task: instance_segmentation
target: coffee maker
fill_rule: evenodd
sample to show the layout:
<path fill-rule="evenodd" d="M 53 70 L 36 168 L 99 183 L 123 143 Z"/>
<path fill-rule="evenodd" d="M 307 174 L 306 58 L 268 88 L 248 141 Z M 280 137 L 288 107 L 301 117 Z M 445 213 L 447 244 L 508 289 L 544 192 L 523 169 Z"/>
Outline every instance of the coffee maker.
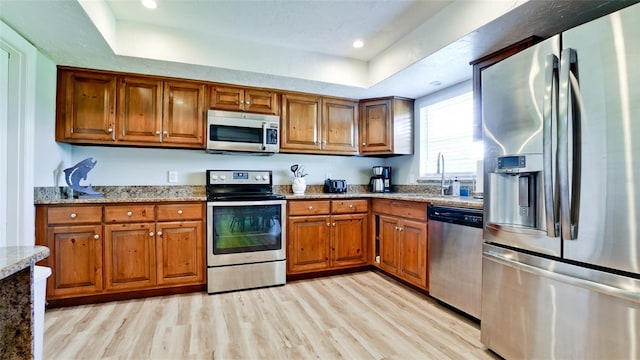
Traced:
<path fill-rule="evenodd" d="M 387 166 L 374 166 L 372 169 L 374 175 L 370 178 L 369 189 L 372 192 L 391 192 L 391 167 Z"/>

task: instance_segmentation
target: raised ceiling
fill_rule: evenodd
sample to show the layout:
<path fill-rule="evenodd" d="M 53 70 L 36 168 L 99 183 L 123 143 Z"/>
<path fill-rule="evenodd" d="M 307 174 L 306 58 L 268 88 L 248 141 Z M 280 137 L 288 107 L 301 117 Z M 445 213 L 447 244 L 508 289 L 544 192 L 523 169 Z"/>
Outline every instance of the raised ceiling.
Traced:
<path fill-rule="evenodd" d="M 347 0 L 158 0 L 158 9 L 145 9 L 138 0 L 0 0 L 0 19 L 20 33 L 57 64 L 206 80 L 358 98 L 394 95 L 416 98 L 471 78 L 469 61 L 531 35 L 544 37 L 638 1 L 476 0 Z M 358 37 L 365 42 L 365 48 L 353 49 L 351 44 Z"/>

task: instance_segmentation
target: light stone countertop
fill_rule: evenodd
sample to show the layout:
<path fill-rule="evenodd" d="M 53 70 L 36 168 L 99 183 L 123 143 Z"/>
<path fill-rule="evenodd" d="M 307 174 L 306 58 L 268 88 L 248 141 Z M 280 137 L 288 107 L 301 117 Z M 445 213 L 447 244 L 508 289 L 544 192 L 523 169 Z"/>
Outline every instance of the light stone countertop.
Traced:
<path fill-rule="evenodd" d="M 108 186 L 100 187 L 95 185 L 94 189 L 104 194 L 104 198 L 94 198 L 82 199 L 66 198 L 60 188 L 53 187 L 43 188 L 36 188 L 34 194 L 35 204 L 98 204 L 144 202 L 169 202 L 192 201 L 206 201 L 206 193 L 205 186 Z M 274 191 L 284 195 L 287 200 L 336 199 L 363 198 L 376 198 L 422 202 L 448 206 L 482 209 L 484 200 L 471 197 L 440 196 L 431 192 L 419 191 L 425 187 L 408 186 L 398 187 L 402 192 L 382 193 L 373 193 L 366 191 L 366 186 L 349 186 L 347 193 L 337 194 L 322 192 L 322 186 L 315 185 L 307 187 L 307 192 L 303 195 L 295 195 L 290 192 L 290 186 L 274 186 Z"/>
<path fill-rule="evenodd" d="M 42 246 L 17 246 L 13 247 L 0 247 L 0 280 L 8 277 L 19 271 L 29 267 L 39 261 L 49 256 L 50 253 L 49 248 Z"/>

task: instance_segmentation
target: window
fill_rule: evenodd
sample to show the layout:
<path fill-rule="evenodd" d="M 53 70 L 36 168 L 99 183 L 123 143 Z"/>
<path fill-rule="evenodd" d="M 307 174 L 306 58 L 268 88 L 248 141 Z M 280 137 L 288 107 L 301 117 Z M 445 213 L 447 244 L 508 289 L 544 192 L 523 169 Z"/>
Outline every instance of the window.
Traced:
<path fill-rule="evenodd" d="M 476 168 L 476 161 L 482 159 L 482 145 L 473 142 L 473 99 L 472 92 L 466 92 L 420 107 L 421 132 L 420 137 L 420 179 L 433 179 L 437 173 L 437 160 L 439 152 L 444 155 L 446 176 L 450 177 L 457 176 L 469 178 L 475 174 Z"/>

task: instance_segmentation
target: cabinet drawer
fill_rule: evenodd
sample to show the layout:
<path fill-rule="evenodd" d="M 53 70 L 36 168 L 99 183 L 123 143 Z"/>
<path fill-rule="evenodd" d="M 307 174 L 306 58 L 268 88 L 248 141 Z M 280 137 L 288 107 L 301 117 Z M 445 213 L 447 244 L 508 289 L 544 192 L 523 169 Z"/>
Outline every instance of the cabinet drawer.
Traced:
<path fill-rule="evenodd" d="M 306 215 L 329 214 L 330 212 L 330 200 L 318 200 L 316 201 L 289 201 L 289 208 L 288 215 Z"/>
<path fill-rule="evenodd" d="M 123 205 L 121 206 L 109 206 L 105 207 L 105 223 L 122 222 L 127 222 L 154 221 L 154 205 Z"/>
<path fill-rule="evenodd" d="M 187 220 L 185 219 L 195 220 L 199 220 L 203 219 L 203 204 L 192 204 L 187 203 L 183 204 L 177 204 L 157 205 L 157 220 L 160 221 Z"/>
<path fill-rule="evenodd" d="M 406 201 L 384 200 L 375 199 L 373 202 L 373 211 L 377 213 L 382 213 L 407 218 L 418 220 L 426 220 L 427 218 L 426 213 L 427 203 Z"/>
<path fill-rule="evenodd" d="M 49 207 L 47 210 L 48 225 L 67 224 L 96 223 L 100 223 L 102 220 L 102 206 L 88 206 L 84 207 L 72 206 L 67 206 L 63 207 Z"/>
<path fill-rule="evenodd" d="M 331 200 L 331 210 L 332 214 L 355 213 L 363 213 L 368 211 L 368 201 L 363 199 L 350 199 L 346 200 Z"/>

